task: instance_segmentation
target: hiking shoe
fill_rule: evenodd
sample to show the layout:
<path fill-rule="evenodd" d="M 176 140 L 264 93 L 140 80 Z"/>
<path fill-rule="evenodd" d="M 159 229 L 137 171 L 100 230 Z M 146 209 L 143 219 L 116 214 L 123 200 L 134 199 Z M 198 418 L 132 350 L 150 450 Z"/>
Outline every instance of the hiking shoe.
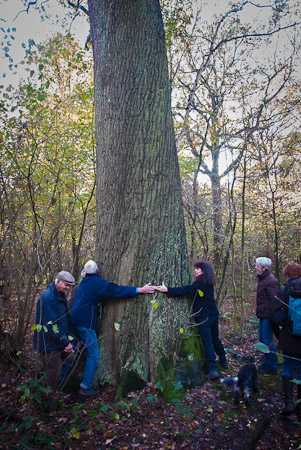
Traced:
<path fill-rule="evenodd" d="M 209 376 L 208 374 L 208 379 L 210 380 L 214 380 L 218 378 L 220 377 L 218 376 L 220 376 L 218 371 L 210 371 Z"/>
<path fill-rule="evenodd" d="M 269 365 L 269 364 L 264 363 L 258 368 L 258 372 L 261 374 L 277 374 L 277 368 L 275 368 Z"/>
<path fill-rule="evenodd" d="M 226 369 L 230 368 L 229 367 L 227 360 L 219 360 L 219 364 L 221 368 Z"/>
<path fill-rule="evenodd" d="M 80 394 L 82 395 L 91 396 L 98 395 L 100 392 L 100 390 L 92 388 L 87 388 L 89 389 L 83 388 L 81 386 L 80 390 Z"/>

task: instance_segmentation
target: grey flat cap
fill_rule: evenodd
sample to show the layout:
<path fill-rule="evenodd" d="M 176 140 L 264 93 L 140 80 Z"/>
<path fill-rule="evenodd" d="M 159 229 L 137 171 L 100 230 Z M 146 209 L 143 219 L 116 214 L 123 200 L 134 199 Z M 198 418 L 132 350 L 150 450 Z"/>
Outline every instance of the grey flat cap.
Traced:
<path fill-rule="evenodd" d="M 62 271 L 57 274 L 57 279 L 64 282 L 65 283 L 69 285 L 75 285 L 75 281 L 74 277 L 68 272 L 66 271 Z"/>

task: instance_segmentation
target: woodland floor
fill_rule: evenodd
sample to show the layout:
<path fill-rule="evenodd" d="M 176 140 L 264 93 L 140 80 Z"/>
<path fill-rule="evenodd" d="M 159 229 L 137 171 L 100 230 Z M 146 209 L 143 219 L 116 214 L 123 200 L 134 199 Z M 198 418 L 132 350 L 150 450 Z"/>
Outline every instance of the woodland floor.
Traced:
<path fill-rule="evenodd" d="M 130 393 L 128 397 L 122 401 L 115 399 L 115 390 L 110 387 L 104 388 L 98 397 L 88 399 L 76 393 L 61 393 L 56 405 L 49 405 L 45 400 L 42 404 L 36 402 L 33 395 L 29 395 L 23 404 L 20 404 L 20 391 L 16 388 L 33 377 L 32 351 L 30 346 L 24 350 L 26 365 L 20 370 L 16 364 L 1 365 L 0 374 L 0 449 L 91 449 L 99 450 L 161 449 L 230 450 L 301 449 L 301 422 L 295 414 L 287 418 L 282 417 L 280 413 L 283 407 L 280 367 L 277 375 L 259 375 L 260 391 L 253 398 L 251 407 L 247 410 L 242 401 L 236 409 L 233 405 L 233 393 L 217 380 L 213 382 L 205 381 L 203 385 L 187 391 L 185 399 L 175 405 L 167 404 L 160 398 L 158 389 L 153 385 L 147 385 L 143 390 Z M 261 362 L 262 355 L 253 345 L 257 340 L 255 324 L 244 336 L 234 335 L 226 330 L 223 340 L 228 356 L 230 368 L 220 374 L 224 376 L 234 376 L 244 363 L 252 361 L 258 366 Z"/>

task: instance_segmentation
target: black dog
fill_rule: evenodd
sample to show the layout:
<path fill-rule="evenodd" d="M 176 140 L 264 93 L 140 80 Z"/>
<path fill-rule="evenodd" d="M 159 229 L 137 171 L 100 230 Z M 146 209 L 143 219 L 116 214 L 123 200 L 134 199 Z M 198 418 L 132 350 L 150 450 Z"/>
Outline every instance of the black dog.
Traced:
<path fill-rule="evenodd" d="M 257 370 L 255 364 L 250 363 L 243 366 L 238 373 L 237 377 L 229 378 L 225 378 L 221 379 L 221 382 L 228 386 L 232 387 L 234 390 L 234 404 L 238 406 L 239 402 L 240 394 L 242 394 L 244 398 L 244 402 L 247 408 L 250 406 L 250 399 L 252 394 L 258 391 L 258 381 Z"/>

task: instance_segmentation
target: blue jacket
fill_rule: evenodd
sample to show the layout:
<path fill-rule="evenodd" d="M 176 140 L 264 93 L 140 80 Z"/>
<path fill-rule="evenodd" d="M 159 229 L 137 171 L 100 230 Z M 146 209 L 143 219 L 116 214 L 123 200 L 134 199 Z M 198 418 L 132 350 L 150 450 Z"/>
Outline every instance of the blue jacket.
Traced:
<path fill-rule="evenodd" d="M 172 297 L 179 296 L 188 296 L 192 297 L 193 301 L 193 313 L 202 318 L 210 317 L 220 315 L 215 301 L 214 294 L 214 289 L 212 285 L 205 284 L 200 281 L 196 280 L 195 282 L 189 285 L 184 286 L 180 287 L 168 287 L 168 296 Z"/>
<path fill-rule="evenodd" d="M 102 278 L 97 274 L 87 274 L 81 281 L 78 288 L 77 294 L 70 313 L 71 319 L 76 327 L 80 327 L 91 328 L 97 331 L 98 325 L 98 308 L 101 303 L 103 297 L 125 298 L 137 296 L 137 287 L 119 286 Z"/>
<path fill-rule="evenodd" d="M 75 337 L 77 332 L 70 318 L 67 307 L 67 300 L 65 295 L 56 289 L 55 284 L 51 283 L 47 289 L 38 300 L 36 311 L 36 324 L 40 324 L 47 327 L 47 331 L 44 330 L 44 326 L 40 331 L 34 330 L 34 348 L 39 350 L 40 351 L 61 351 L 71 342 L 68 338 L 69 335 Z M 52 324 L 48 324 L 51 320 Z"/>
<path fill-rule="evenodd" d="M 274 331 L 276 336 L 279 334 L 278 339 L 279 339 L 277 348 L 282 351 L 286 354 L 298 356 L 300 359 L 301 351 L 301 337 L 293 335 L 289 332 L 285 324 L 280 330 L 280 327 Z M 282 292 L 278 292 L 277 298 L 278 296 L 287 306 L 289 303 L 289 295 L 295 291 L 296 293 L 301 292 L 301 278 L 291 278 L 286 283 Z M 278 300 L 278 306 L 283 307 L 283 303 Z"/>

